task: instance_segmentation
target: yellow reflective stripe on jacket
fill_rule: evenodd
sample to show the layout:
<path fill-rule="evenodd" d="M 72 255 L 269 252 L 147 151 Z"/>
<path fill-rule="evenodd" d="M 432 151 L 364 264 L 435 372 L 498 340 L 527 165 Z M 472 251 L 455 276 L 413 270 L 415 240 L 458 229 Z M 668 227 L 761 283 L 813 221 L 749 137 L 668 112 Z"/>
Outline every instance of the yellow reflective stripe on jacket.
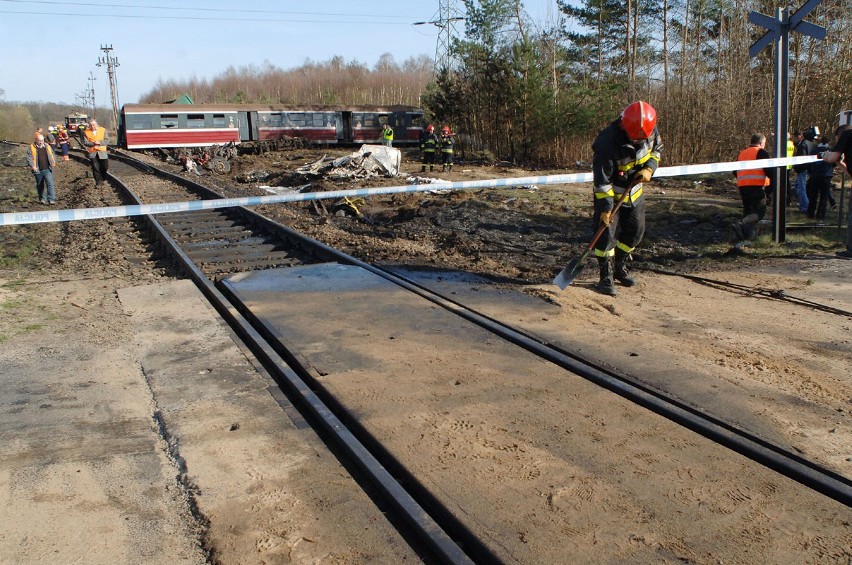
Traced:
<path fill-rule="evenodd" d="M 614 198 L 619 197 L 623 194 L 623 190 L 617 194 L 611 186 L 607 192 L 594 191 L 595 199 Z M 630 195 L 625 202 L 634 203 L 643 193 L 642 184 L 637 184 L 631 191 Z"/>
<path fill-rule="evenodd" d="M 634 247 L 630 247 L 626 245 L 621 242 L 617 242 L 616 247 L 621 250 L 627 253 L 632 253 L 633 250 L 635 250 L 635 245 Z"/>
<path fill-rule="evenodd" d="M 625 164 L 618 164 L 618 170 L 623 171 L 628 171 L 634 168 L 638 168 L 640 165 L 644 165 L 648 160 L 653 159 L 658 163 L 660 159 L 659 155 L 654 155 L 653 151 L 643 156 L 629 162 Z"/>
<path fill-rule="evenodd" d="M 595 247 L 594 252 L 594 253 L 596 257 L 611 257 L 615 255 L 615 251 L 614 248 L 608 250 L 602 251 L 596 248 Z"/>

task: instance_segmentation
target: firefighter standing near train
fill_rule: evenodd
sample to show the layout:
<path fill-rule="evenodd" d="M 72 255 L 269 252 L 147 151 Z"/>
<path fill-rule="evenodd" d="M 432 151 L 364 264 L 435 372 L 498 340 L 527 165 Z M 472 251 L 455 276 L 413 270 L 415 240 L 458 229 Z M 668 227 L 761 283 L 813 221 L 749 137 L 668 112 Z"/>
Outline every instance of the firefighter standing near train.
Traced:
<path fill-rule="evenodd" d="M 426 171 L 426 165 L 429 164 L 429 172 L 433 171 L 436 155 L 439 145 L 439 140 L 434 130 L 434 125 L 429 124 L 422 133 L 420 141 L 420 147 L 422 159 L 421 173 Z"/>
<path fill-rule="evenodd" d="M 615 280 L 628 287 L 635 285 L 637 280 L 629 274 L 626 264 L 631 253 L 642 240 L 645 229 L 645 201 L 642 184 L 650 180 L 659 165 L 663 145 L 657 126 L 657 115 L 655 110 L 648 102 L 638 101 L 628 105 L 619 117 L 599 133 L 592 146 L 593 151 L 594 217 L 595 225 L 606 225 L 606 229 L 595 244 L 594 252 L 599 264 L 600 278 L 595 288 L 601 293 L 612 296 L 617 294 Z M 613 213 L 615 203 L 623 197 L 623 201 L 619 209 Z"/>
<path fill-rule="evenodd" d="M 455 142 L 450 127 L 445 125 L 442 129 L 442 134 L 440 142 L 442 161 L 442 171 L 446 172 L 447 171 L 452 172 L 453 161 L 454 157 L 454 146 Z"/>

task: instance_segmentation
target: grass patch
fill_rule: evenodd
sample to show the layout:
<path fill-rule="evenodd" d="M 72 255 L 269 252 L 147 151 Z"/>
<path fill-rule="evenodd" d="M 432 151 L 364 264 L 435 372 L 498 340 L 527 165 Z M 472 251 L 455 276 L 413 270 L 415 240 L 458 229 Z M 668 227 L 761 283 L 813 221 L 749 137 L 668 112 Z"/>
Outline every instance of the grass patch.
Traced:
<path fill-rule="evenodd" d="M 12 251 L 0 258 L 0 268 L 14 268 L 19 266 L 34 255 L 38 248 L 38 242 L 31 240 L 21 242 L 20 246 L 14 251 Z"/>
<path fill-rule="evenodd" d="M 10 290 L 15 291 L 20 289 L 26 285 L 26 279 L 16 279 L 7 282 L 0 286 L 2 288 Z"/>
<path fill-rule="evenodd" d="M 24 305 L 24 301 L 20 300 L 11 299 L 0 303 L 0 309 L 5 310 L 10 310 L 22 307 Z"/>

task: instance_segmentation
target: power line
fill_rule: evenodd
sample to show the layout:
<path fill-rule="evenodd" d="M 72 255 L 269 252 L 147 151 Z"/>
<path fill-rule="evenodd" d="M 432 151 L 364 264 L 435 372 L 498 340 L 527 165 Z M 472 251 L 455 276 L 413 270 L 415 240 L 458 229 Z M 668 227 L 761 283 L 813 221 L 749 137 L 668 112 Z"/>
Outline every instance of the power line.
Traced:
<path fill-rule="evenodd" d="M 64 2 L 44 0 L 0 0 L 0 2 L 23 4 L 44 4 L 68 6 L 87 6 L 101 8 L 105 7 L 139 9 L 149 10 L 153 9 L 160 10 L 206 12 L 245 13 L 298 15 L 309 16 L 336 16 L 369 18 L 373 19 L 378 18 L 408 20 L 410 16 L 398 16 L 383 14 L 340 13 L 307 12 L 289 11 L 261 10 L 193 7 L 186 8 L 171 6 L 152 6 L 79 2 Z M 181 19 L 193 18 L 191 17 L 176 16 Z M 271 21 L 265 18 L 261 21 Z M 11 13 L 24 13 L 22 12 L 7 12 Z M 289 21 L 287 20 L 272 20 L 276 21 Z M 248 21 L 258 21 L 253 19 Z"/>
<path fill-rule="evenodd" d="M 364 25 L 371 22 L 354 22 L 350 20 L 309 20 L 265 18 L 244 18 L 224 17 L 220 18 L 195 16 L 166 16 L 109 14 L 103 13 L 91 14 L 50 12 L 50 16 L 76 17 L 91 18 L 95 17 L 99 19 L 108 18 L 117 18 L 151 20 L 175 20 L 186 21 L 190 20 L 203 21 L 252 22 L 258 22 L 267 23 L 271 22 L 286 23 L 342 24 L 347 25 L 357 24 Z M 0 10 L 0 13 L 45 16 L 45 14 L 40 12 L 14 11 Z M 372 22 L 376 25 L 385 26 L 389 25 L 410 26 L 410 23 L 402 22 Z"/>

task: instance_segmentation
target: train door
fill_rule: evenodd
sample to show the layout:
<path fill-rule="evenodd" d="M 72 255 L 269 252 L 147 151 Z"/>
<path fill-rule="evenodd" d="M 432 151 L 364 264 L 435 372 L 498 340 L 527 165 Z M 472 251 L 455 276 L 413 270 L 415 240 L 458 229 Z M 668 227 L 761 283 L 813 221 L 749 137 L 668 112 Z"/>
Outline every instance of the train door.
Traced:
<path fill-rule="evenodd" d="M 342 132 L 340 126 L 338 129 L 338 140 L 342 143 L 352 143 L 353 139 L 353 130 L 352 111 L 342 111 Z"/>
<path fill-rule="evenodd" d="M 238 124 L 234 124 L 239 128 L 239 137 L 241 141 L 255 140 L 259 140 L 258 125 L 258 117 L 256 111 L 238 111 L 237 116 Z"/>

